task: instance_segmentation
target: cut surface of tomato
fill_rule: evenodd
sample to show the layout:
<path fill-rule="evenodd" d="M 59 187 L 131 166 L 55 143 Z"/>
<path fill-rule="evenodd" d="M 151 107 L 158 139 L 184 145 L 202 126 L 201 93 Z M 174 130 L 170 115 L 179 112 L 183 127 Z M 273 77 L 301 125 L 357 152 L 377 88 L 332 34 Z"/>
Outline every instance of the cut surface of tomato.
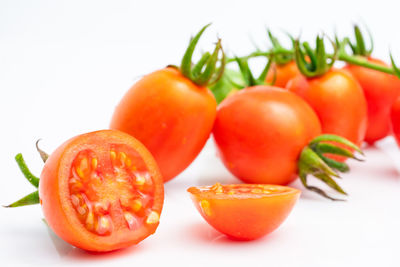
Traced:
<path fill-rule="evenodd" d="M 289 214 L 300 195 L 300 191 L 296 189 L 284 186 L 270 185 L 250 184 L 222 185 L 218 183 L 212 186 L 191 187 L 188 190 L 197 209 L 206 221 L 217 230 L 234 239 L 241 240 L 253 240 L 261 237 L 273 231 L 280 226 Z"/>
<path fill-rule="evenodd" d="M 125 247 L 139 242 L 155 231 L 158 225 L 163 202 L 163 181 L 155 161 L 143 145 L 132 137 L 119 131 L 105 130 L 82 135 L 69 140 L 56 150 L 47 161 L 41 175 L 40 184 L 40 196 L 45 216 L 50 227 L 64 240 L 82 249 L 94 251 L 109 251 Z"/>

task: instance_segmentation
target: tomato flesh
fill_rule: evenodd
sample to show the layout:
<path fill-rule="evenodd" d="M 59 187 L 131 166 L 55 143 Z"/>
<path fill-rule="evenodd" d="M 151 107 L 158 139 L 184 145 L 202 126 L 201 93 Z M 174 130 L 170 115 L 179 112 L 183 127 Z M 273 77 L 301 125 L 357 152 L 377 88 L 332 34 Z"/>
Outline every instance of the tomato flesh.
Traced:
<path fill-rule="evenodd" d="M 68 141 L 51 155 L 45 166 L 41 176 L 40 187 L 40 196 L 45 216 L 51 228 L 62 238 L 72 244 L 85 250 L 100 251 L 109 251 L 125 247 L 139 242 L 155 231 L 158 225 L 163 201 L 163 181 L 154 160 L 144 146 L 131 136 L 117 131 L 101 131 L 84 135 Z"/>
<path fill-rule="evenodd" d="M 217 230 L 234 239 L 241 240 L 253 240 L 261 237 L 277 229 L 289 214 L 300 195 L 300 191 L 296 189 L 284 186 L 254 184 L 222 185 L 218 183 L 212 186 L 194 187 L 187 189 L 196 207 L 204 219 Z"/>

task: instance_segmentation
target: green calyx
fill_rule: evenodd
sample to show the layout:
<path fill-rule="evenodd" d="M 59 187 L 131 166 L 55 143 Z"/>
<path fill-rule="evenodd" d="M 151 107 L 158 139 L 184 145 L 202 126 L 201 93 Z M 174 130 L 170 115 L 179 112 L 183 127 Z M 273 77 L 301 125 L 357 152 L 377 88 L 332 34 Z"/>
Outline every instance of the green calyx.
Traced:
<path fill-rule="evenodd" d="M 209 86 L 216 83 L 221 77 L 224 71 L 225 65 L 225 55 L 221 44 L 221 40 L 219 38 L 212 53 L 208 52 L 204 53 L 200 59 L 196 64 L 192 62 L 193 53 L 200 38 L 203 33 L 210 25 L 210 23 L 201 29 L 190 41 L 189 45 L 182 59 L 180 69 L 181 73 L 186 77 L 198 85 L 203 86 Z"/>
<path fill-rule="evenodd" d="M 371 55 L 374 48 L 374 44 L 372 36 L 369 30 L 367 29 L 369 37 L 370 43 L 370 47 L 368 50 L 366 47 L 364 37 L 358 25 L 354 25 L 354 30 L 355 42 L 353 43 L 349 40 L 346 42 L 350 47 L 353 53 L 353 55 L 357 56 L 361 56 L 368 57 Z"/>
<path fill-rule="evenodd" d="M 294 55 L 296 63 L 301 73 L 305 76 L 310 78 L 320 76 L 324 74 L 329 71 L 332 67 L 336 59 L 337 55 L 337 47 L 335 43 L 331 42 L 334 49 L 334 54 L 332 55 L 327 54 L 325 48 L 324 37 L 317 35 L 315 49 L 312 49 L 309 43 L 305 42 L 301 43 L 298 39 L 293 41 L 294 47 Z"/>
<path fill-rule="evenodd" d="M 270 50 L 270 54 L 275 56 L 273 58 L 275 63 L 279 65 L 284 65 L 294 60 L 294 56 L 293 53 L 280 53 L 283 51 L 290 51 L 290 50 L 283 47 L 279 41 L 272 33 L 269 29 L 267 29 L 267 33 L 269 38 L 272 45 L 272 47 Z M 289 37 L 292 41 L 292 43 L 294 39 L 289 33 L 288 35 Z"/>
<path fill-rule="evenodd" d="M 24 176 L 28 181 L 30 183 L 37 189 L 39 187 L 39 183 L 40 179 L 36 176 L 32 174 L 32 173 L 29 169 L 21 153 L 20 153 L 15 156 L 15 159 L 21 171 Z M 19 207 L 29 205 L 39 204 L 40 202 L 38 190 L 35 191 L 10 204 L 3 207 L 11 208 L 14 207 Z M 36 143 L 36 148 L 41 157 L 44 163 L 48 159 L 49 155 L 45 152 L 39 148 L 38 144 L 40 140 L 39 139 Z"/>
<path fill-rule="evenodd" d="M 230 82 L 238 89 L 242 89 L 246 87 L 254 86 L 259 85 L 265 85 L 266 83 L 266 77 L 273 61 L 273 60 L 270 59 L 273 57 L 269 57 L 267 63 L 258 77 L 255 77 L 255 76 L 250 68 L 248 61 L 248 59 L 235 57 L 235 60 L 239 68 L 242 77 L 243 83 L 244 84 L 239 84 L 232 81 Z"/>
<path fill-rule="evenodd" d="M 327 155 L 336 155 L 361 161 L 361 159 L 357 158 L 351 150 L 355 151 L 362 155 L 364 154 L 356 145 L 344 138 L 334 135 L 325 134 L 317 137 L 314 139 L 302 150 L 298 164 L 299 177 L 302 183 L 307 189 L 317 193 L 326 198 L 333 200 L 344 200 L 331 197 L 323 190 L 317 187 L 308 185 L 307 180 L 309 174 L 320 180 L 339 193 L 347 196 L 347 194 L 337 183 L 333 178 L 340 178 L 339 173 L 349 172 L 349 168 L 347 164 L 328 157 Z"/>

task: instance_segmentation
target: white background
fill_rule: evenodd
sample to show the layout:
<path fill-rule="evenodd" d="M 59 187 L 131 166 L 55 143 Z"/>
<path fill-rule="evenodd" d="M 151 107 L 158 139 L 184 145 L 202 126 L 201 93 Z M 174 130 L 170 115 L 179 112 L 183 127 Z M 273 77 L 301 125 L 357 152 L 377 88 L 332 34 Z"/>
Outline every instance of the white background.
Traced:
<path fill-rule="evenodd" d="M 0 114 L 1 118 L 0 147 L 1 176 L 0 181 L 0 204 L 7 204 L 32 191 L 33 187 L 25 181 L 13 159 L 15 153 L 22 152 L 33 172 L 39 175 L 42 165 L 34 147 L 34 142 L 41 137 L 44 150 L 51 151 L 68 138 L 86 132 L 107 128 L 113 109 L 126 90 L 142 75 L 170 64 L 178 64 L 190 37 L 208 22 L 214 22 L 199 44 L 206 50 L 220 35 L 227 51 L 240 55 L 252 51 L 256 42 L 261 48 L 266 46 L 265 26 L 269 26 L 276 32 L 285 29 L 297 36 L 301 32 L 304 39 L 324 31 L 331 34 L 335 28 L 340 33 L 350 33 L 353 22 L 365 22 L 374 34 L 376 46 L 375 55 L 387 60 L 389 46 L 400 63 L 399 8 L 395 1 L 260 1 L 38 1 L 0 0 Z M 398 149 L 392 138 L 388 138 L 373 148 L 366 149 L 367 159 L 365 163 L 351 163 L 352 173 L 344 175 L 341 184 L 350 194 L 347 202 L 340 203 L 327 201 L 306 191 L 290 216 L 280 228 L 269 236 L 253 242 L 232 242 L 206 224 L 194 208 L 185 190 L 192 185 L 237 182 L 224 168 L 215 155 L 213 143 L 209 142 L 196 161 L 181 175 L 166 185 L 165 206 L 157 232 L 137 246 L 108 254 L 91 254 L 72 247 L 52 234 L 41 220 L 42 214 L 39 206 L 0 210 L 0 265 L 59 266 L 137 266 L 142 263 L 148 266 L 168 265 L 187 266 L 198 265 L 299 266 L 399 266 L 400 214 L 400 165 Z M 293 186 L 302 188 L 296 181 Z"/>

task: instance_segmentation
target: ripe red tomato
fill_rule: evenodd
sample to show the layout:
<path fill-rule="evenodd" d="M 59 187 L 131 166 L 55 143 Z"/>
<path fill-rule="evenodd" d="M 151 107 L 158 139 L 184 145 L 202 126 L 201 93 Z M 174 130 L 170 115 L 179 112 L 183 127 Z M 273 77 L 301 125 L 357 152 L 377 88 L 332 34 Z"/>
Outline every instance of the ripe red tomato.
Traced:
<path fill-rule="evenodd" d="M 218 183 L 213 186 L 193 187 L 187 189 L 197 209 L 205 220 L 217 230 L 232 238 L 240 240 L 253 240 L 270 233 L 280 226 L 290 213 L 300 195 L 300 191 L 296 189 L 284 186 L 255 184 L 251 185 L 247 184 L 233 185 L 221 185 Z"/>
<path fill-rule="evenodd" d="M 320 119 L 322 127 L 322 132 L 328 134 L 333 134 L 341 136 L 360 146 L 364 138 L 367 125 L 367 106 L 365 98 L 361 88 L 357 81 L 351 75 L 344 71 L 340 70 L 332 70 L 321 76 L 314 78 L 306 78 L 300 74 L 288 82 L 287 86 L 288 90 L 295 93 L 303 98 L 314 110 Z"/>
<path fill-rule="evenodd" d="M 227 98 L 219 105 L 213 131 L 214 137 L 222 160 L 226 167 L 236 176 L 246 183 L 273 184 L 287 185 L 297 177 L 297 161 L 302 150 L 312 139 L 321 133 L 321 127 L 317 116 L 308 104 L 298 96 L 286 90 L 269 86 L 254 86 L 240 91 Z"/>
<path fill-rule="evenodd" d="M 399 146 L 400 146 L 400 98 L 399 96 L 392 107 L 391 114 L 391 120 L 393 132 L 395 138 Z"/>
<path fill-rule="evenodd" d="M 290 62 L 283 65 L 274 63 L 271 66 L 271 68 L 267 75 L 266 82 L 269 83 L 273 82 L 275 78 L 275 81 L 274 86 L 285 88 L 289 80 L 290 80 L 301 73 L 300 72 L 297 67 L 297 65 L 295 61 L 290 61 Z"/>
<path fill-rule="evenodd" d="M 400 93 L 400 81 L 396 76 L 354 65 L 348 65 L 344 68 L 351 73 L 359 82 L 364 92 L 368 106 L 368 126 L 365 138 L 365 141 L 371 144 L 387 136 L 390 132 L 390 108 Z M 367 61 L 377 64 L 388 66 L 383 61 L 369 57 Z"/>
<path fill-rule="evenodd" d="M 46 162 L 40 177 L 39 194 L 45 218 L 48 224 L 58 236 L 74 246 L 91 251 L 110 251 L 126 247 L 139 242 L 154 233 L 159 223 L 159 218 L 163 204 L 163 181 L 155 161 L 151 155 L 141 143 L 127 134 L 118 131 L 104 130 L 80 135 L 65 142 L 50 156 Z"/>
<path fill-rule="evenodd" d="M 168 67 L 145 76 L 128 91 L 117 107 L 113 115 L 110 128 L 120 130 L 130 134 L 143 143 L 153 155 L 159 166 L 165 182 L 172 179 L 186 168 L 195 158 L 203 147 L 211 132 L 216 113 L 216 102 L 211 92 L 205 87 L 199 86 L 184 76 L 176 68 Z"/>

